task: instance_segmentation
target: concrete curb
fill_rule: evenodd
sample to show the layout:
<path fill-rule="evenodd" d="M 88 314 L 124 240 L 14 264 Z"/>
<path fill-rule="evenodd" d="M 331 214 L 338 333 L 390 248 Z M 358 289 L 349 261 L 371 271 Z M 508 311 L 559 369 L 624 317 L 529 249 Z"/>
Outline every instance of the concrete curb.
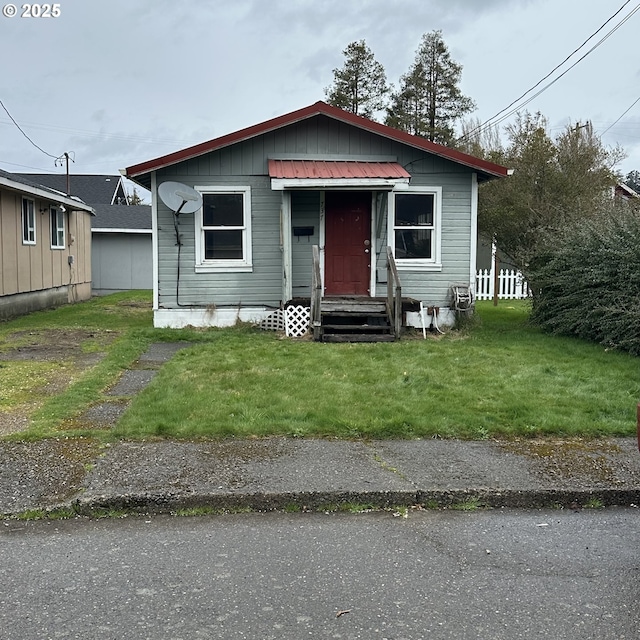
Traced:
<path fill-rule="evenodd" d="M 148 492 L 74 499 L 42 510 L 45 515 L 66 510 L 82 516 L 91 516 L 122 512 L 137 515 L 153 515 L 170 514 L 182 511 L 225 512 L 250 511 L 263 512 L 286 511 L 349 511 L 360 506 L 367 509 L 384 510 L 402 507 L 419 507 L 429 509 L 446 509 L 465 510 L 505 508 L 534 509 L 564 508 L 635 507 L 640 505 L 640 489 L 534 490 L 530 491 L 514 490 L 464 489 L 466 490 L 341 492 L 300 492 L 190 495 L 163 492 L 153 493 Z M 25 511 L 5 514 L 5 517 L 16 517 Z"/>

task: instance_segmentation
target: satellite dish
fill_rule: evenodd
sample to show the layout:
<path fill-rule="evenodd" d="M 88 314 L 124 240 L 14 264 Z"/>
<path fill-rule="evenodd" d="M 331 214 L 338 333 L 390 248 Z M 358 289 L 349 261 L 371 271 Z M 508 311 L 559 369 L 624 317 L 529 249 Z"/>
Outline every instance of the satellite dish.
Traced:
<path fill-rule="evenodd" d="M 202 195 L 193 188 L 178 182 L 167 181 L 159 185 L 158 190 L 158 194 L 165 205 L 177 215 L 181 213 L 193 213 L 200 209 L 202 205 Z"/>

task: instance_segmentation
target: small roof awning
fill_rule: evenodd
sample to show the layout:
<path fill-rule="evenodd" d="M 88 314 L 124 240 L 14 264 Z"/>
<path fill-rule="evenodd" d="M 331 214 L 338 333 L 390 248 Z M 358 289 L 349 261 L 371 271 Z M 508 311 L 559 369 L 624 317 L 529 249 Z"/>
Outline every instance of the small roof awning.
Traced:
<path fill-rule="evenodd" d="M 273 190 L 281 190 L 297 188 L 325 188 L 330 187 L 377 188 L 389 189 L 408 185 L 411 176 L 398 162 L 382 162 L 319 160 L 283 160 L 269 159 L 269 175 L 271 179 L 271 186 Z"/>

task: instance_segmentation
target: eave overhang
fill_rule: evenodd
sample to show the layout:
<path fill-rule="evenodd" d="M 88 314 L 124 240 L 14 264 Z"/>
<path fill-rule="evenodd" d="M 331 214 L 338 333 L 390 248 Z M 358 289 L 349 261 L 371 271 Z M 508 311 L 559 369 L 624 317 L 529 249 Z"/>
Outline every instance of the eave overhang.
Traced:
<path fill-rule="evenodd" d="M 35 185 L 31 185 L 16 181 L 0 176 L 0 186 L 27 195 L 68 207 L 73 210 L 83 211 L 91 215 L 95 215 L 94 209 L 90 206 L 72 197 L 45 189 Z"/>

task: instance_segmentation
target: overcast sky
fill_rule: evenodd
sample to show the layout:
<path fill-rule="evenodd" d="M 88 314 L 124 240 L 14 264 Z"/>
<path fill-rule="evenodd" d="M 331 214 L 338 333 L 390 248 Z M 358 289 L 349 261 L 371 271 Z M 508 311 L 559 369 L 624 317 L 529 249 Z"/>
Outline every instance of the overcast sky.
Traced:
<path fill-rule="evenodd" d="M 332 83 L 332 70 L 345 62 L 341 51 L 352 41 L 364 39 L 385 68 L 388 80 L 396 84 L 412 63 L 422 34 L 439 28 L 454 60 L 463 66 L 461 88 L 478 106 L 472 116 L 484 121 L 503 109 L 556 67 L 623 6 L 616 18 L 540 87 L 559 75 L 640 5 L 639 0 L 343 0 L 60 0 L 58 17 L 23 17 L 26 5 L 16 2 L 17 15 L 8 18 L 10 3 L 0 0 L 4 15 L 0 15 L 0 100 L 29 137 L 52 157 L 70 152 L 72 173 L 116 173 L 121 169 L 240 129 L 325 99 L 324 89 Z M 565 75 L 524 108 L 547 116 L 554 136 L 567 125 L 590 120 L 607 146 L 621 145 L 629 156 L 618 167 L 623 174 L 640 167 L 640 101 L 615 123 L 640 96 L 639 10 Z M 51 158 L 32 146 L 0 107 L 0 169 L 19 172 L 64 172 Z M 46 5 L 40 4 L 31 13 L 43 13 Z"/>

